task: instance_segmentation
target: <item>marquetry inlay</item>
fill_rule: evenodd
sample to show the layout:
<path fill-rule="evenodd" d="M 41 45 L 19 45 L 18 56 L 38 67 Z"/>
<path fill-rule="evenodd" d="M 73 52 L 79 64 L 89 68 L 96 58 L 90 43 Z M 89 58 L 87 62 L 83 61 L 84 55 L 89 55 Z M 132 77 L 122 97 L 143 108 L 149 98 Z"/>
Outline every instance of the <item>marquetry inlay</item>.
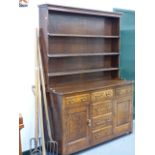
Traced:
<path fill-rule="evenodd" d="M 126 95 L 132 93 L 132 87 L 130 86 L 128 86 L 126 87 L 117 88 L 116 91 L 116 95 L 120 95 L 118 96 L 122 95 Z"/>
<path fill-rule="evenodd" d="M 114 95 L 113 89 L 109 89 L 105 90 L 92 93 L 91 100 L 92 98 L 92 102 L 97 102 L 102 100 L 106 98 L 113 97 Z"/>
<path fill-rule="evenodd" d="M 66 105 L 70 106 L 78 104 L 81 104 L 89 102 L 89 94 L 85 94 L 81 95 L 77 95 L 68 97 L 65 97 Z"/>

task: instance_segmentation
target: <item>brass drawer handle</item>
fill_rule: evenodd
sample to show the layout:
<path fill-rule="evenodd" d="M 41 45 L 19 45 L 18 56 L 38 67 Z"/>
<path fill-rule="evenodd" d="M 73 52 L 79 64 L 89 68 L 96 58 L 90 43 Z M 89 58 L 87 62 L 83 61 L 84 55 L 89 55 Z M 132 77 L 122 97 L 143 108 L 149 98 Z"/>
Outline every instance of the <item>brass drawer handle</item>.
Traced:
<path fill-rule="evenodd" d="M 87 124 L 90 128 L 91 126 L 91 119 L 88 119 L 87 122 Z"/>

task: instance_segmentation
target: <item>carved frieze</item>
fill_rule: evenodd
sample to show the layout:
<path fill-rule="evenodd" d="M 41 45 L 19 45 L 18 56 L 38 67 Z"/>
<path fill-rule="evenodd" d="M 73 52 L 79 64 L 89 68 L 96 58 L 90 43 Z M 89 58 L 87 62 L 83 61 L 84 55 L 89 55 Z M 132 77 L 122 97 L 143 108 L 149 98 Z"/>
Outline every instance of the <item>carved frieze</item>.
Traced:
<path fill-rule="evenodd" d="M 123 95 L 127 95 L 132 93 L 132 87 L 131 86 L 127 86 L 125 87 L 121 87 L 116 89 L 116 95 L 120 96 Z"/>
<path fill-rule="evenodd" d="M 65 97 L 66 106 L 71 106 L 78 105 L 86 103 L 90 102 L 89 101 L 89 96 L 90 98 L 89 94 L 83 94 L 81 95 L 77 95 L 73 96 Z"/>
<path fill-rule="evenodd" d="M 114 96 L 114 92 L 113 89 L 108 89 L 106 90 L 100 91 L 92 93 L 92 94 L 91 98 L 93 103 L 96 102 L 101 101 L 107 98 L 113 97 Z"/>

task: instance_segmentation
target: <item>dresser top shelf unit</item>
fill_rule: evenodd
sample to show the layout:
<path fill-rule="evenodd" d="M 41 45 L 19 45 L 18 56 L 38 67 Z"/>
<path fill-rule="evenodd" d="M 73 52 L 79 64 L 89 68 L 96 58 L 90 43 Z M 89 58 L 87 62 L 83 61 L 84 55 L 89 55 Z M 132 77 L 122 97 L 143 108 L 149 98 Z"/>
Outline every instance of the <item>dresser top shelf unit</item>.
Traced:
<path fill-rule="evenodd" d="M 80 88 L 81 89 L 77 88 L 77 91 L 81 90 L 85 82 L 87 84 L 86 89 L 94 88 L 105 86 L 106 82 L 108 86 L 110 80 L 116 80 L 115 84 L 120 83 L 119 76 L 119 37 L 120 39 L 119 30 L 119 26 L 120 14 L 116 13 L 101 11 L 59 6 L 46 4 L 40 6 L 40 18 L 43 20 L 40 20 L 40 27 L 43 33 L 41 37 L 45 43 L 44 50 L 42 50 L 43 59 L 47 86 L 47 90 L 51 90 L 55 89 L 57 93 L 58 92 L 63 92 L 65 91 L 56 88 L 64 88 L 67 90 L 64 92 L 70 92 L 65 88 L 70 88 L 74 87 L 74 93 L 76 91 L 76 87 L 73 86 L 78 83 Z"/>

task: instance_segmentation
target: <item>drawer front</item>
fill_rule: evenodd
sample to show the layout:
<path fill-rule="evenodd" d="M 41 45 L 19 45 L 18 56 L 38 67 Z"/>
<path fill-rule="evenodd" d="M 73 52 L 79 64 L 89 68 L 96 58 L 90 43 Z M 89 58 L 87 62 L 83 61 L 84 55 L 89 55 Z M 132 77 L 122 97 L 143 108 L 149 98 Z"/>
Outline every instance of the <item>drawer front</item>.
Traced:
<path fill-rule="evenodd" d="M 65 100 L 66 106 L 70 106 L 68 107 L 72 106 L 75 106 L 88 103 L 90 101 L 89 97 L 90 99 L 89 94 L 83 94 L 81 95 L 77 95 L 65 97 Z"/>
<path fill-rule="evenodd" d="M 93 92 L 91 95 L 91 98 L 92 102 L 98 102 L 108 98 L 112 98 L 114 95 L 114 90 L 112 89 L 107 89 L 105 90 Z"/>
<path fill-rule="evenodd" d="M 112 114 L 110 113 L 111 114 L 103 115 L 98 117 L 94 117 L 92 120 L 92 125 L 93 129 L 103 128 L 104 127 L 112 125 L 113 121 L 112 120 Z"/>
<path fill-rule="evenodd" d="M 125 86 L 117 88 L 116 89 L 116 95 L 118 96 L 122 96 L 127 95 L 132 93 L 132 86 Z"/>
<path fill-rule="evenodd" d="M 97 130 L 94 130 L 93 133 L 93 142 L 96 142 L 102 140 L 102 141 L 113 134 L 112 127 L 113 126 L 111 126 Z"/>
<path fill-rule="evenodd" d="M 105 101 L 96 103 L 91 105 L 91 113 L 93 117 L 100 115 L 103 115 L 108 113 L 112 113 L 112 110 L 113 100 L 107 100 Z"/>

